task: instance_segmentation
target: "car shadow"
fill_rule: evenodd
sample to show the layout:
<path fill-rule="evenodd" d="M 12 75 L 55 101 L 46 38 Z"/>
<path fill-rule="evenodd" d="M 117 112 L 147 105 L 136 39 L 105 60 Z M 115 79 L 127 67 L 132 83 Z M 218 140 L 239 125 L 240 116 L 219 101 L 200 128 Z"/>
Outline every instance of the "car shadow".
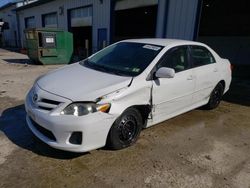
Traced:
<path fill-rule="evenodd" d="M 52 148 L 44 143 L 34 136 L 32 132 L 29 129 L 27 125 L 25 120 L 26 114 L 25 109 L 23 104 L 18 106 L 12 107 L 3 111 L 0 117 L 0 131 L 3 132 L 10 141 L 20 147 L 27 150 L 31 151 L 36 154 L 52 158 L 60 159 L 64 159 L 64 160 L 76 158 L 85 155 L 89 153 L 76 153 L 63 151 Z"/>

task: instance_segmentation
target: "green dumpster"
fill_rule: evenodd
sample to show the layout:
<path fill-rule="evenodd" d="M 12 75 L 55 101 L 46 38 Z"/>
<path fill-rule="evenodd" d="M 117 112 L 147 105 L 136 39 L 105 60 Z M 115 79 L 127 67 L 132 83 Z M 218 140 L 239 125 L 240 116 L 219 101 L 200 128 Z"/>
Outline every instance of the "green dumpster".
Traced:
<path fill-rule="evenodd" d="M 43 65 L 50 64 L 67 64 L 70 62 L 73 52 L 73 37 L 72 33 L 57 29 L 47 28 L 36 29 L 32 28 L 34 29 L 27 29 L 24 31 L 27 44 L 27 49 L 28 55 L 31 60 L 35 62 L 45 64 Z"/>

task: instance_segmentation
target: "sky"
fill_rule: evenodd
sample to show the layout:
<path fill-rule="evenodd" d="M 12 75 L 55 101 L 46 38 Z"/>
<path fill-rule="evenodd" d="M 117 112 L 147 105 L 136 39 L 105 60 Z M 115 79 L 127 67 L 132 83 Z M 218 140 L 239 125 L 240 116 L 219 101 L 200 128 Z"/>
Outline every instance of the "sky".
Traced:
<path fill-rule="evenodd" d="M 11 2 L 11 0 L 0 0 L 0 7 L 8 3 L 9 2 Z"/>
<path fill-rule="evenodd" d="M 10 2 L 13 2 L 17 0 L 0 0 L 0 7 Z"/>

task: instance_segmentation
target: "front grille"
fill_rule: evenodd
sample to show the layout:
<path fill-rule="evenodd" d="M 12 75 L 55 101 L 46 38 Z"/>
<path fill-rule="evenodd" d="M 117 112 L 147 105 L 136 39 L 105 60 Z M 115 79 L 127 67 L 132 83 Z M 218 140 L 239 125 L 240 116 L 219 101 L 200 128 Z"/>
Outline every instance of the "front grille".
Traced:
<path fill-rule="evenodd" d="M 61 103 L 58 101 L 56 101 L 43 98 L 42 100 L 41 98 L 41 102 L 47 103 L 50 104 L 58 105 Z"/>
<path fill-rule="evenodd" d="M 42 98 L 40 100 L 36 102 L 37 107 L 44 110 L 49 111 L 50 111 L 56 108 L 56 106 L 57 108 L 60 103 L 61 105 L 61 102 L 48 99 Z"/>
<path fill-rule="evenodd" d="M 56 141 L 56 139 L 53 133 L 47 129 L 46 129 L 38 124 L 30 118 L 31 121 L 34 127 L 42 134 L 48 138 L 53 141 Z"/>
<path fill-rule="evenodd" d="M 38 105 L 40 106 L 37 106 L 41 109 L 48 111 L 51 111 L 53 108 L 46 107 Z"/>

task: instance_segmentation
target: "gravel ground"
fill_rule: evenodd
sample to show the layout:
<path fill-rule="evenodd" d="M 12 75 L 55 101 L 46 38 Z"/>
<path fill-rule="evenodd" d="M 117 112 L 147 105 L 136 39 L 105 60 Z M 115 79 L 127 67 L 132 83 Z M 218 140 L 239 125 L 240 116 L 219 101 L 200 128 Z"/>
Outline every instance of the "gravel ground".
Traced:
<path fill-rule="evenodd" d="M 227 187 L 250 188 L 250 80 L 234 79 L 231 89 L 217 110 L 210 111 L 197 109 L 167 121 L 148 129 L 143 130 L 139 140 L 134 146 L 120 151 L 111 151 L 104 148 L 83 154 L 70 153 L 56 150 L 49 147 L 32 136 L 25 123 L 24 99 L 26 93 L 38 76 L 61 66 L 50 66 L 32 65 L 25 55 L 18 54 L 0 49 L 0 187 L 118 187 L 188 187 L 192 188 L 201 187 Z"/>

